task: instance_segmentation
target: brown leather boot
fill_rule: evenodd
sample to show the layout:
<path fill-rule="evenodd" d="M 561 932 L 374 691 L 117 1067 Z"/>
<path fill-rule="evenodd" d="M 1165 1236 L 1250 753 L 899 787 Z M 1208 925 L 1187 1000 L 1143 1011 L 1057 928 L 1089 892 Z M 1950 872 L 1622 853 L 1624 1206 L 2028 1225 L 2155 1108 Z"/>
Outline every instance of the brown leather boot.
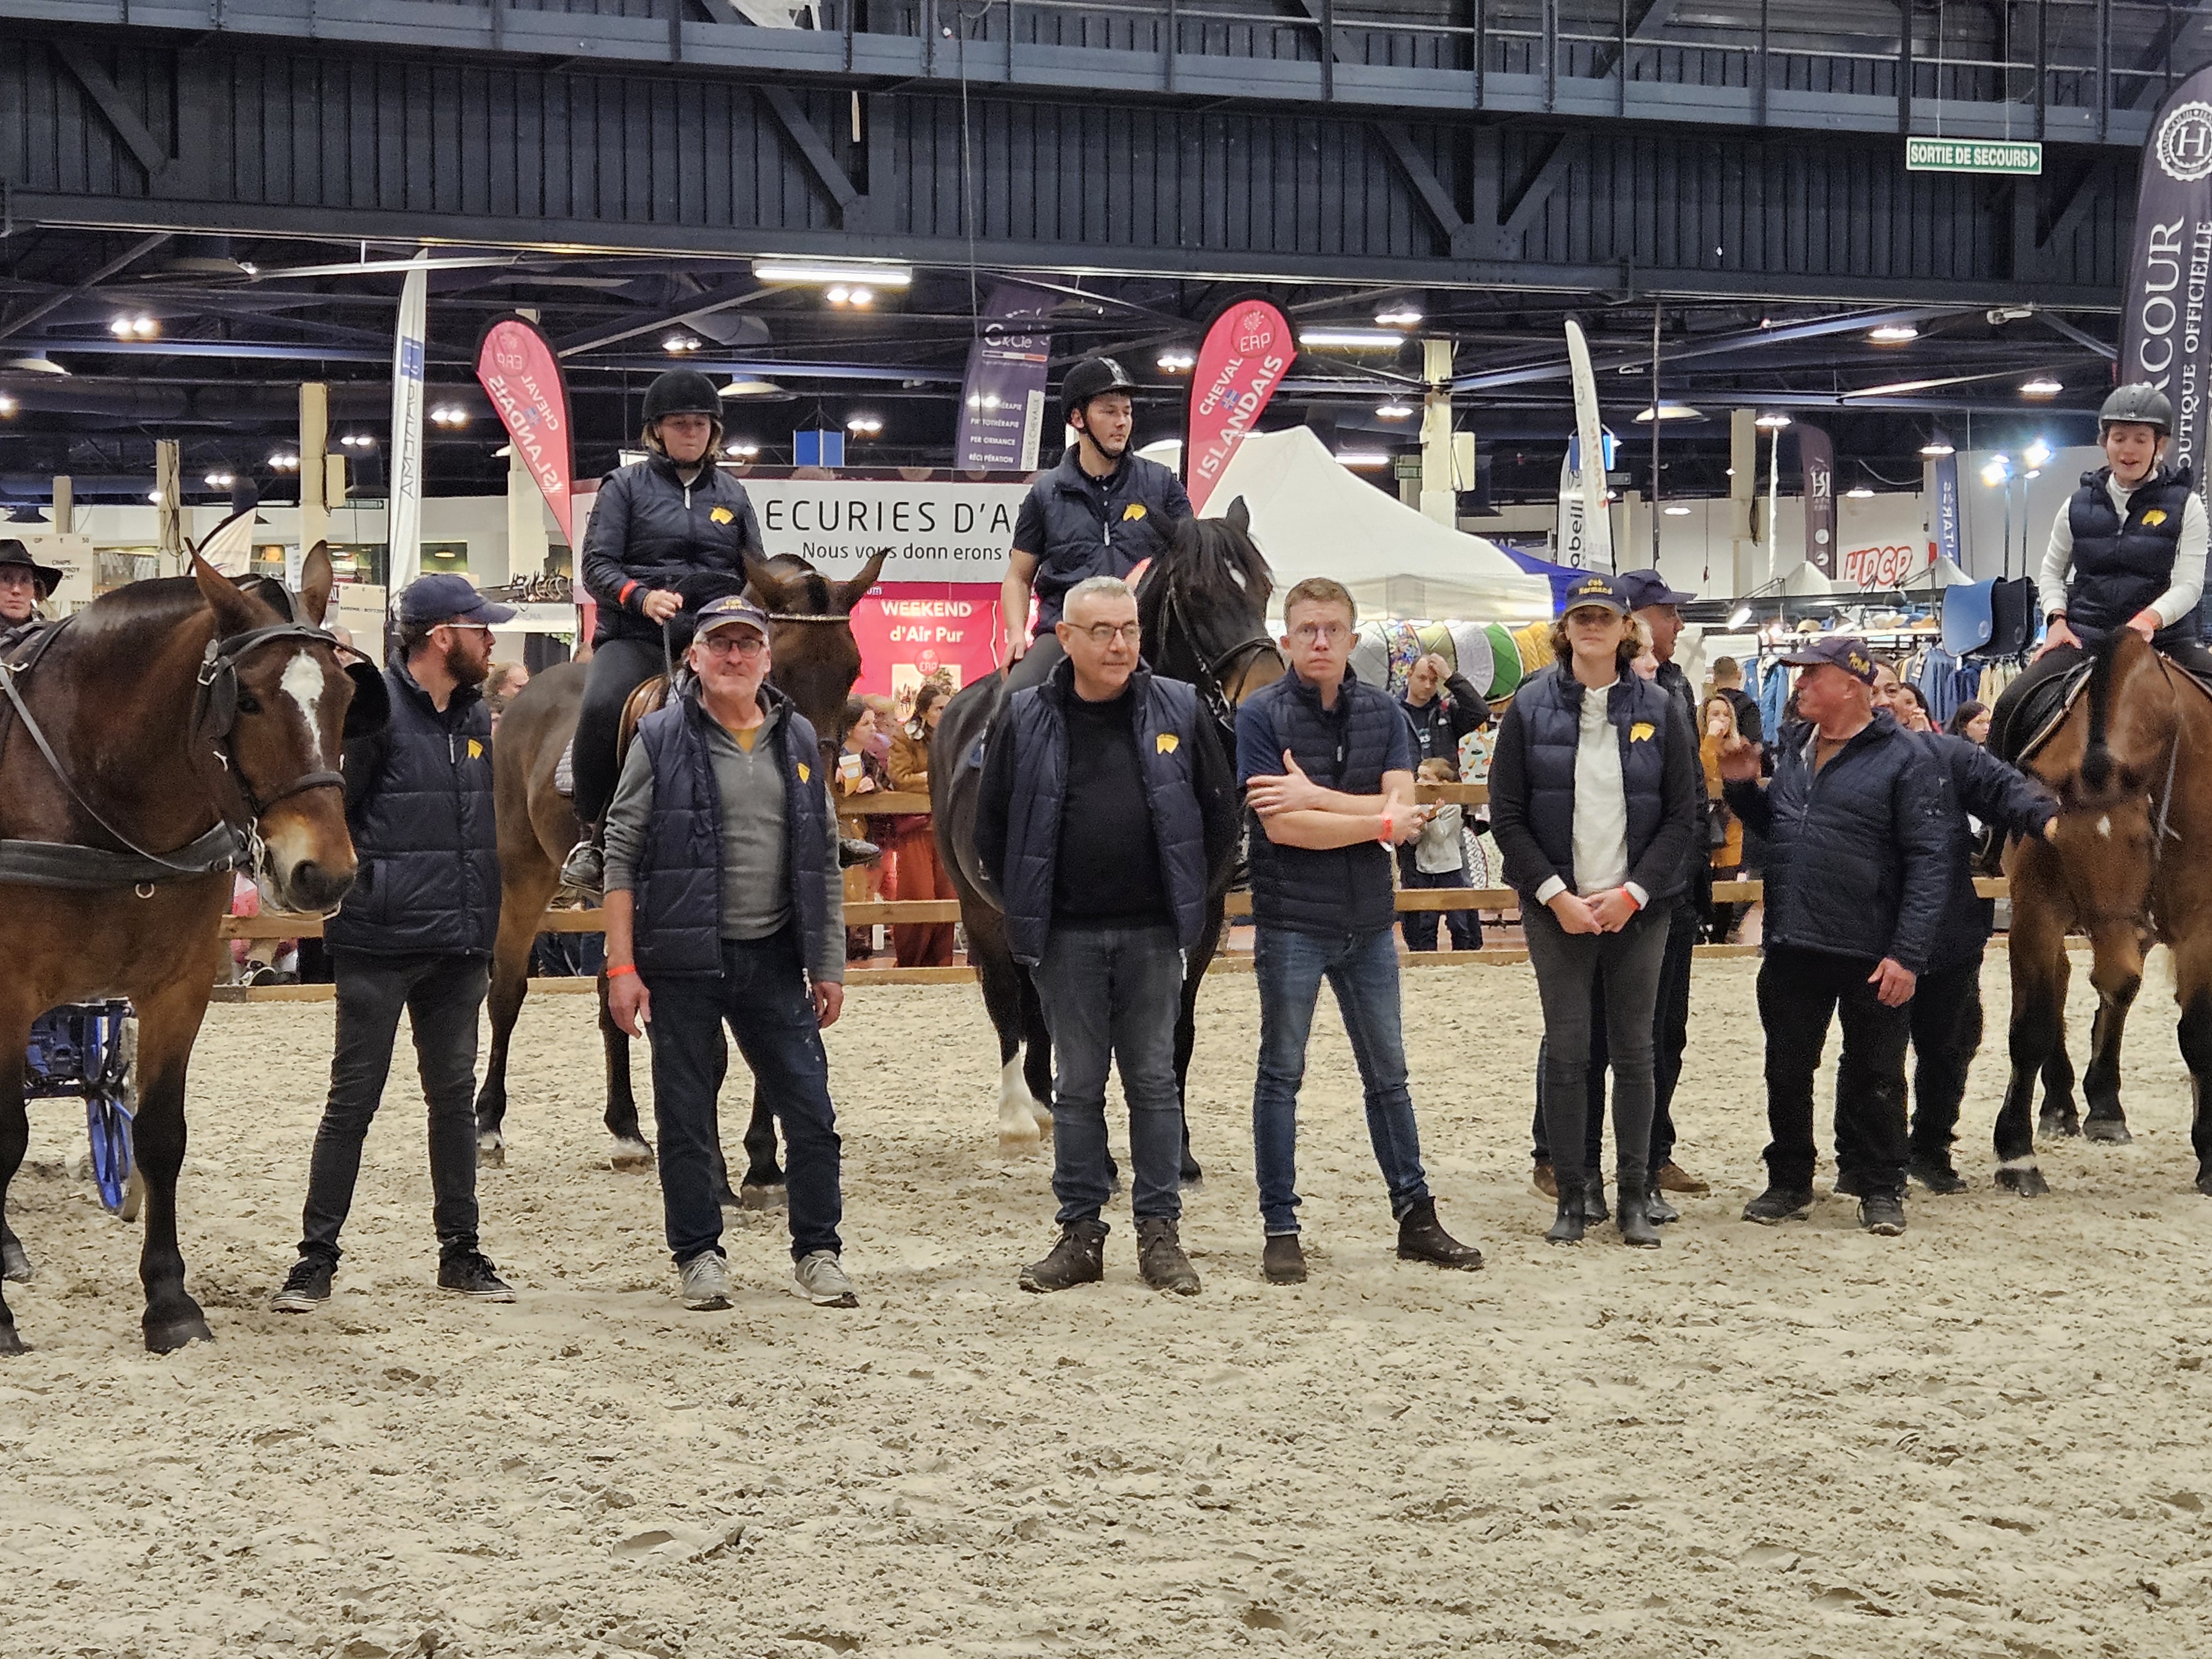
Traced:
<path fill-rule="evenodd" d="M 1400 1259 L 1424 1261 L 1440 1267 L 1468 1271 L 1479 1269 L 1484 1265 L 1480 1249 L 1454 1239 L 1443 1227 L 1437 1216 L 1433 1200 L 1425 1199 L 1415 1203 L 1401 1219 L 1397 1253 Z"/>
<path fill-rule="evenodd" d="M 1042 1294 L 1103 1279 L 1103 1251 L 1109 1228 L 1102 1222 L 1094 1220 L 1067 1224 L 1063 1227 L 1060 1240 L 1046 1258 L 1023 1269 L 1018 1280 L 1022 1290 Z"/>
<path fill-rule="evenodd" d="M 1139 1220 L 1137 1224 L 1139 1271 L 1146 1283 L 1154 1289 L 1184 1296 L 1195 1296 L 1200 1292 L 1201 1281 L 1180 1243 L 1178 1224 L 1173 1218 L 1158 1218 Z"/>

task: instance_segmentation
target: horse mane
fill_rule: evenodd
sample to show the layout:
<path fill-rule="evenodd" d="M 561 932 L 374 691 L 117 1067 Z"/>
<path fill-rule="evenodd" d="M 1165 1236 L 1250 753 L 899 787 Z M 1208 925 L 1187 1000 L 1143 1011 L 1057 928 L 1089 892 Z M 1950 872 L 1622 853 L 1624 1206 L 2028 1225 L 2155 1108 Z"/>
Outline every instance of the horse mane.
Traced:
<path fill-rule="evenodd" d="M 785 611 L 799 615 L 829 615 L 834 604 L 830 581 L 806 561 L 795 555 L 779 554 L 767 561 L 767 568 L 779 580 L 778 603 L 763 605 L 771 616 Z M 803 592 L 804 601 L 794 605 L 789 601 Z"/>
<path fill-rule="evenodd" d="M 207 602 L 192 577 L 182 576 L 150 579 L 130 583 L 100 596 L 71 618 L 71 626 L 79 641 L 99 641 L 124 632 L 179 623 L 207 609 Z M 259 597 L 252 586 L 241 589 L 254 602 L 270 611 L 268 620 L 274 623 L 286 618 Z"/>
<path fill-rule="evenodd" d="M 1154 614 L 1171 585 L 1184 599 L 1203 607 L 1238 610 L 1249 607 L 1264 614 L 1274 585 L 1272 572 L 1256 544 L 1236 518 L 1190 518 L 1177 521 L 1168 548 L 1154 568 L 1164 580 L 1156 584 L 1148 578 L 1143 582 L 1140 603 L 1150 598 L 1146 614 Z"/>
<path fill-rule="evenodd" d="M 2108 786 L 2114 762 L 2109 746 L 2109 726 L 2115 660 L 2125 630 L 2113 629 L 2096 645 L 2091 658 L 2091 671 L 2087 686 L 2088 727 L 2085 749 L 2078 770 L 2082 781 L 2093 793 L 2101 794 Z"/>

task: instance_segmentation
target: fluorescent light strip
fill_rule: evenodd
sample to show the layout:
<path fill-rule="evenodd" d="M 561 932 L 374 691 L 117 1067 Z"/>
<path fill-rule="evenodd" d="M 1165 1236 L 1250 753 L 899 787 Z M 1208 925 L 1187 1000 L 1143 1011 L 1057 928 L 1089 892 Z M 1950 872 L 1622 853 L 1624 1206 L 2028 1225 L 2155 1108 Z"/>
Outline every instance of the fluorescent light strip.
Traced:
<path fill-rule="evenodd" d="M 765 259 L 754 261 L 751 273 L 761 282 L 805 284 L 858 283 L 875 288 L 908 288 L 912 282 L 912 268 L 905 265 L 823 263 L 794 260 Z"/>

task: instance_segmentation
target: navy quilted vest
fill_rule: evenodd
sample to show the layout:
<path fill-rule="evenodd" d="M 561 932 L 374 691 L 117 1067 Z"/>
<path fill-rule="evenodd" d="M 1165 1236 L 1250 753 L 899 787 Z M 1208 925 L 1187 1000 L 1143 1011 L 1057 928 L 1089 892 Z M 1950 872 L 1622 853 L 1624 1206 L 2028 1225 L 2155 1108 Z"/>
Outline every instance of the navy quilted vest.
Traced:
<path fill-rule="evenodd" d="M 1395 921 L 1391 854 L 1376 842 L 1326 850 L 1279 846 L 1267 840 L 1255 820 L 1248 842 L 1255 922 L 1304 934 L 1352 935 L 1386 929 Z M 1355 795 L 1377 795 L 1394 731 L 1407 723 L 1396 700 L 1362 683 L 1347 669 L 1334 711 L 1323 710 L 1317 692 L 1292 673 L 1255 693 L 1239 713 L 1256 708 L 1273 726 L 1275 748 L 1290 750 L 1310 778 L 1325 787 Z"/>
<path fill-rule="evenodd" d="M 2192 469 L 2185 466 L 2179 473 L 2162 466 L 2130 496 L 2127 520 L 2122 520 L 2106 489 L 2109 468 L 2086 473 L 2069 507 L 2073 566 L 2067 592 L 2067 617 L 2071 627 L 2099 635 L 2121 626 L 2153 603 L 2171 586 L 2184 512 L 2193 480 Z M 2195 618 L 2187 618 L 2188 637 L 2194 637 Z"/>
<path fill-rule="evenodd" d="M 1510 741 L 1516 732 L 1525 748 L 1528 827 L 1547 857 L 1559 870 L 1571 871 L 1576 765 L 1585 689 L 1565 666 L 1555 665 L 1523 681 L 1514 695 L 1510 730 L 1501 731 L 1501 741 Z M 1681 718 L 1674 697 L 1656 683 L 1628 672 L 1607 691 L 1607 714 L 1619 740 L 1628 813 L 1627 841 L 1631 866 L 1635 866 L 1659 830 L 1664 816 L 1663 775 L 1667 723 Z M 1507 883 L 1530 895 L 1553 872 L 1549 868 L 1531 872 L 1507 867 Z M 1672 896 L 1686 883 L 1685 878 L 1666 891 L 1650 895 L 1654 901 Z"/>

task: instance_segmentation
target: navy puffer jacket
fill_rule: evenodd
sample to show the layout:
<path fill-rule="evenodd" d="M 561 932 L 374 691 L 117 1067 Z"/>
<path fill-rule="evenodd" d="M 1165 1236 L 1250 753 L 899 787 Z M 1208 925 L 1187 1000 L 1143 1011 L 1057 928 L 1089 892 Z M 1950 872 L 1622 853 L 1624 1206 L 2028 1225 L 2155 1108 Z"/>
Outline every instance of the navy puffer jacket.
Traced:
<path fill-rule="evenodd" d="M 2130 495 L 2126 520 L 2123 522 L 2108 493 L 2109 467 L 2086 473 L 2067 510 L 2072 542 L 2071 567 L 2064 606 L 2069 625 L 2089 638 L 2122 626 L 2162 596 L 2172 585 L 2185 509 L 2193 486 L 2193 469 L 2185 465 L 2178 471 L 2163 465 Z M 2165 638 L 2196 640 L 2196 619 L 2191 617 L 2160 631 Z"/>
<path fill-rule="evenodd" d="M 1083 472 L 1072 444 L 1057 466 L 1035 479 L 1018 517 L 1014 546 L 1039 561 L 1032 585 L 1040 606 L 1036 636 L 1048 636 L 1060 617 L 1066 594 L 1092 575 L 1127 576 L 1139 563 L 1163 554 L 1171 543 L 1174 523 L 1192 514 L 1188 494 L 1171 470 L 1143 457 L 1128 453 L 1113 477 L 1100 482 Z"/>
<path fill-rule="evenodd" d="M 641 607 L 647 592 L 679 589 L 703 576 L 726 578 L 732 592 L 744 584 L 743 556 L 763 557 L 762 538 L 751 503 L 741 483 L 710 464 L 687 486 L 667 458 L 656 454 L 610 473 L 602 483 L 589 515 L 581 562 L 584 583 L 599 606 L 594 644 L 621 637 L 659 641 L 661 628 L 646 618 Z"/>
<path fill-rule="evenodd" d="M 490 716 L 477 686 L 458 687 L 441 712 L 402 664 L 384 670 L 391 716 L 381 732 L 346 742 L 343 757 L 349 827 L 359 862 L 356 881 L 324 929 L 329 947 L 385 954 L 492 954 L 498 926 L 501 886 L 495 819 Z"/>
<path fill-rule="evenodd" d="M 1499 727 L 1489 777 L 1491 823 L 1504 860 L 1506 881 L 1528 899 L 1555 875 L 1572 891 L 1581 891 L 1572 865 L 1576 769 L 1586 690 L 1565 665 L 1554 665 L 1521 684 Z M 1698 827 L 1703 774 L 1677 702 L 1656 683 L 1626 672 L 1607 692 L 1607 714 L 1619 742 L 1627 808 L 1630 876 L 1656 904 L 1680 894 L 1687 884 L 1686 852 Z"/>
<path fill-rule="evenodd" d="M 1769 842 L 1765 875 L 1765 940 L 1770 944 L 1878 961 L 1887 957 L 1915 973 L 1925 971 L 1936 955 L 1949 892 L 1952 830 L 1940 768 L 1932 754 L 1886 712 L 1880 712 L 1814 775 L 1816 726 L 1802 720 L 1783 727 L 1771 785 L 1729 781 L 1727 805 Z"/>
<path fill-rule="evenodd" d="M 1948 841 L 1945 908 L 1929 965 L 1929 971 L 1960 965 L 1979 957 L 1994 927 L 1994 901 L 1979 897 L 1972 884 L 1976 839 L 1967 815 L 1995 828 L 2001 836 L 2039 836 L 2058 811 L 2057 800 L 2044 786 L 1965 737 L 1931 732 L 1911 734 L 1936 758 Z"/>

